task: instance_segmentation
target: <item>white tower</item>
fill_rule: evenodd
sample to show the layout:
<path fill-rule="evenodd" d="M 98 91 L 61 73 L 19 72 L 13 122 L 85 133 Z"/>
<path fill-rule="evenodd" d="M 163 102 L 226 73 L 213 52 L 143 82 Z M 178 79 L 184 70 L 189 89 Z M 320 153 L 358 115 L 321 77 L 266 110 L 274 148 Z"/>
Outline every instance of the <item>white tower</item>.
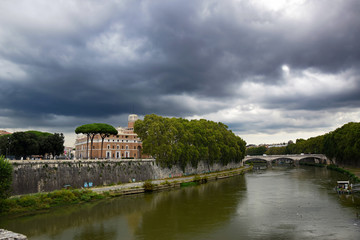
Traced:
<path fill-rule="evenodd" d="M 136 122 L 138 119 L 138 115 L 134 114 L 130 114 L 128 117 L 128 127 L 129 129 L 133 129 L 134 127 L 135 120 Z"/>

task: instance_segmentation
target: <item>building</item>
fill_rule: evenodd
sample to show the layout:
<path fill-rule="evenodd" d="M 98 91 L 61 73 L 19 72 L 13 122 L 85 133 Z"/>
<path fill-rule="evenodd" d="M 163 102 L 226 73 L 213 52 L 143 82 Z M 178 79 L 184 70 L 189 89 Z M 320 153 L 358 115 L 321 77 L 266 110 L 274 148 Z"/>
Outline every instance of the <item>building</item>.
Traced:
<path fill-rule="evenodd" d="M 108 159 L 138 159 L 143 157 L 141 153 L 142 147 L 142 142 L 134 131 L 134 124 L 137 119 L 138 121 L 138 116 L 134 114 L 130 114 L 128 118 L 128 125 L 126 128 L 120 127 L 117 128 L 118 134 L 109 136 L 104 139 L 103 146 L 102 155 L 101 152 L 101 148 L 102 140 L 100 135 L 96 135 L 93 140 L 92 154 L 92 158 L 95 159 L 105 158 Z M 86 154 L 87 144 L 87 135 L 81 135 L 77 137 L 75 144 L 76 151 L 75 156 L 78 159 L 85 159 L 90 158 L 91 150 L 91 144 L 89 139 L 88 152 Z"/>
<path fill-rule="evenodd" d="M 0 130 L 0 136 L 5 135 L 11 134 L 11 133 L 4 130 Z"/>

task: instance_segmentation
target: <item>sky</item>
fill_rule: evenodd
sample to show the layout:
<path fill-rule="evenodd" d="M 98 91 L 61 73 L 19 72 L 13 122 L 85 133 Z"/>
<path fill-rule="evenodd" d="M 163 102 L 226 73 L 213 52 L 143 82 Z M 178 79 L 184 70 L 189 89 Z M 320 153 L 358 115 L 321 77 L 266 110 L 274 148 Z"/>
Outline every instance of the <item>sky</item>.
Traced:
<path fill-rule="evenodd" d="M 356 0 L 126 0 L 113 1 L 83 0 L 58 1 L 36 0 L 30 1 L 2 0 L 0 7 L 0 129 L 13 131 L 35 130 L 65 133 L 65 146 L 72 146 L 76 137 L 75 127 L 88 123 L 101 122 L 117 126 L 126 126 L 128 114 L 137 113 L 141 119 L 147 114 L 194 119 L 203 118 L 225 124 L 249 144 L 276 143 L 317 136 L 332 131 L 348 122 L 359 122 L 360 115 L 360 1 Z"/>

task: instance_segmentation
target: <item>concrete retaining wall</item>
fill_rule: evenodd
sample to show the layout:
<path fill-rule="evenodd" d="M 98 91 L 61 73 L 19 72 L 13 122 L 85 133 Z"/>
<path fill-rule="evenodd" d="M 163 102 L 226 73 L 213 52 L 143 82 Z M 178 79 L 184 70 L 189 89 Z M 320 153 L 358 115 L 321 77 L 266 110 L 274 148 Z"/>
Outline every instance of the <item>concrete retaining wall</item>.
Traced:
<path fill-rule="evenodd" d="M 231 163 L 225 166 L 215 164 L 210 167 L 201 162 L 196 169 L 189 166 L 185 169 L 185 173 L 177 166 L 170 168 L 163 168 L 157 165 L 154 159 L 143 159 L 141 160 L 35 160 L 11 161 L 14 167 L 12 190 L 12 194 L 16 195 L 51 191 L 63 188 L 68 185 L 75 188 L 79 188 L 91 185 L 98 186 L 125 183 L 132 181 L 143 181 L 153 179 L 158 179 L 210 172 L 218 171 L 240 167 L 242 163 Z"/>

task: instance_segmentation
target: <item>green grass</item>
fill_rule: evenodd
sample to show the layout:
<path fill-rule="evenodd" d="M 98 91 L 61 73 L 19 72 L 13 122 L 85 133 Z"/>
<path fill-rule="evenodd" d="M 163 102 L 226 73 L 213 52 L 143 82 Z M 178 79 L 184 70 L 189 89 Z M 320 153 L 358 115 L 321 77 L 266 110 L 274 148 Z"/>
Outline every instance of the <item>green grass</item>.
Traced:
<path fill-rule="evenodd" d="M 27 195 L 15 198 L 6 199 L 0 202 L 0 215 L 11 214 L 26 213 L 30 213 L 36 211 L 46 210 L 54 207 L 80 203 L 92 201 L 98 199 L 104 199 L 106 195 L 98 194 L 90 190 L 81 190 L 77 189 L 71 190 L 64 189 L 62 190 L 58 190 L 48 193 L 40 193 L 32 195 Z"/>
<path fill-rule="evenodd" d="M 338 167 L 335 165 L 328 165 L 327 168 L 328 169 L 334 170 L 338 172 L 342 173 L 350 178 L 348 179 L 354 183 L 359 183 L 360 181 L 360 180 L 356 175 L 349 171 L 345 169 Z"/>

